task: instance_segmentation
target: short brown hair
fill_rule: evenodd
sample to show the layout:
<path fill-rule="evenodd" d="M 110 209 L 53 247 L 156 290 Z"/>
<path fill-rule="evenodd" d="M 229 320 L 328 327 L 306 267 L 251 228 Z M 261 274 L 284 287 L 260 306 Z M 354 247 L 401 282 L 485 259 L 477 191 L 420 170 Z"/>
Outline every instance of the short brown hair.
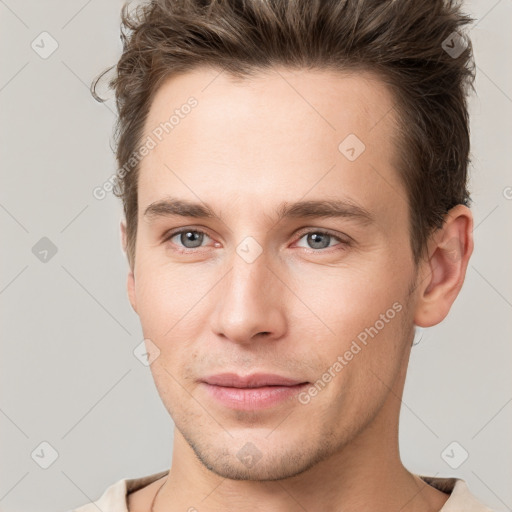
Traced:
<path fill-rule="evenodd" d="M 130 266 L 134 266 L 137 229 L 139 162 L 131 163 L 130 172 L 126 172 L 128 161 L 141 142 L 145 123 L 156 91 L 165 78 L 205 65 L 222 69 L 233 77 L 244 78 L 259 70 L 271 69 L 275 65 L 307 69 L 374 72 L 389 86 L 394 95 L 400 126 L 399 174 L 407 192 L 410 216 L 410 241 L 415 263 L 420 260 L 431 232 L 442 226 L 447 210 L 458 204 L 469 205 L 470 198 L 466 183 L 470 144 L 467 99 L 468 89 L 473 87 L 474 67 L 471 44 L 461 30 L 473 20 L 462 12 L 458 2 L 449 0 L 152 0 L 129 12 L 127 3 L 123 6 L 121 32 L 123 51 L 109 85 L 115 91 L 118 114 L 115 130 L 118 170 L 114 194 L 122 198 L 127 228 L 127 254 Z M 103 101 L 95 91 L 98 82 L 113 66 L 97 77 L 90 86 L 97 101 Z"/>

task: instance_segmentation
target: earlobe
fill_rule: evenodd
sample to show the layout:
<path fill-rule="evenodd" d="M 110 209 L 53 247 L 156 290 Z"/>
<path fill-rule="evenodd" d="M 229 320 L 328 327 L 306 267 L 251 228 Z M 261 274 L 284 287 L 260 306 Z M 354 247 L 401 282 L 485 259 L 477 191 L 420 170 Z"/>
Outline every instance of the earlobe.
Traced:
<path fill-rule="evenodd" d="M 136 299 L 135 284 L 135 280 L 133 271 L 130 270 L 127 277 L 127 291 L 130 303 L 134 311 L 138 314 L 137 310 Z"/>
<path fill-rule="evenodd" d="M 422 280 L 419 286 L 417 303 L 415 315 L 415 324 L 421 327 L 428 327 L 438 324 L 445 318 L 462 287 L 465 277 L 468 262 L 473 250 L 473 218 L 470 210 L 465 205 L 457 205 L 448 212 L 443 227 L 434 233 L 429 243 L 428 260 L 423 262 Z"/>
<path fill-rule="evenodd" d="M 124 220 L 121 220 L 120 224 L 121 236 L 122 249 L 125 254 L 126 254 L 126 244 L 127 240 L 126 229 L 126 224 Z"/>
<path fill-rule="evenodd" d="M 127 291 L 130 303 L 134 311 L 137 313 L 136 301 L 135 284 L 135 279 L 133 269 L 131 267 L 127 277 Z M 123 219 L 120 223 L 121 234 L 122 246 L 123 251 L 126 256 L 127 237 L 126 230 L 126 224 Z"/>

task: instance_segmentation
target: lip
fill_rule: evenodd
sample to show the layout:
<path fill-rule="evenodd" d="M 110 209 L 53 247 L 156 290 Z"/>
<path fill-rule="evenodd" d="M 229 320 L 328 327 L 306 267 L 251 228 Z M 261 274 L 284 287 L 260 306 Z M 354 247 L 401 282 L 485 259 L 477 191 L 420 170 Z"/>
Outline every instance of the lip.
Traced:
<path fill-rule="evenodd" d="M 267 386 L 292 386 L 306 382 L 274 374 L 264 373 L 257 373 L 245 376 L 240 376 L 234 373 L 224 373 L 207 377 L 202 380 L 208 384 L 227 387 L 242 388 L 253 388 Z"/>
<path fill-rule="evenodd" d="M 241 410 L 255 410 L 275 407 L 296 395 L 310 383 L 274 374 L 258 373 L 245 376 L 241 376 L 234 373 L 224 373 L 207 377 L 201 380 L 201 384 L 205 387 L 209 396 L 226 407 Z"/>

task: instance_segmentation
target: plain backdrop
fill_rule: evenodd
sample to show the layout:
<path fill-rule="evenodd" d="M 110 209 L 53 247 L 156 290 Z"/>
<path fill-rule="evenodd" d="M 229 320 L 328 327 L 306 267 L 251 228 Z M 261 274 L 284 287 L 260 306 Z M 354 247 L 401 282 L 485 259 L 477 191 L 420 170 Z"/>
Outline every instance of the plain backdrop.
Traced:
<path fill-rule="evenodd" d="M 91 192 L 117 169 L 111 146 L 115 109 L 113 98 L 101 105 L 90 96 L 89 84 L 97 74 L 117 61 L 121 50 L 119 31 L 121 0 L 75 0 L 0 0 L 0 44 L 1 174 L 0 203 L 1 247 L 0 292 L 2 351 L 0 363 L 0 426 L 1 432 L 0 507 L 1 511 L 64 511 L 98 498 L 108 486 L 120 479 L 143 476 L 170 468 L 173 424 L 159 398 L 149 370 L 132 353 L 143 338 L 138 318 L 130 307 L 126 293 L 127 263 L 121 250 L 120 233 L 121 203 L 111 194 L 99 201 Z M 512 313 L 512 176 L 511 172 L 512 74 L 510 65 L 512 6 L 511 0 L 466 2 L 466 10 L 478 20 L 471 31 L 477 66 L 476 95 L 471 98 L 472 178 L 475 248 L 463 288 L 445 322 L 423 332 L 419 343 L 413 347 L 403 402 L 400 429 L 401 456 L 406 467 L 419 474 L 465 478 L 473 495 L 499 512 L 512 509 Z M 466 460 L 454 469 L 446 461 L 446 450 Z"/>

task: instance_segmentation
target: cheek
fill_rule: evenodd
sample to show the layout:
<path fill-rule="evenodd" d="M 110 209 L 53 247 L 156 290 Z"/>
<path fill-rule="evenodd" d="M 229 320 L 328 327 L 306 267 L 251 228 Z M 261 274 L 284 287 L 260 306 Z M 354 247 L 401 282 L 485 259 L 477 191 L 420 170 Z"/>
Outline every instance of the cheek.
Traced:
<path fill-rule="evenodd" d="M 388 393 L 382 382 L 391 383 L 400 365 L 401 354 L 404 347 L 405 329 L 408 319 L 406 306 L 408 282 L 404 272 L 400 278 L 389 268 L 365 266 L 359 270 L 345 268 L 331 269 L 329 279 L 317 279 L 317 287 L 301 288 L 302 298 L 318 315 L 329 330 L 321 329 L 327 334 L 311 347 L 311 359 L 317 362 L 316 367 L 320 369 L 318 378 L 322 378 L 322 372 L 329 371 L 331 375 L 324 375 L 330 381 L 328 385 L 329 391 L 323 395 L 327 403 L 334 401 L 342 402 L 356 408 L 360 406 L 361 399 L 373 402 Z"/>
<path fill-rule="evenodd" d="M 404 305 L 407 282 L 404 274 L 397 280 L 398 270 L 396 273 L 385 265 L 373 268 L 369 264 L 358 267 L 320 268 L 311 273 L 303 272 L 301 276 L 294 280 L 294 291 L 317 317 L 316 322 L 320 325 L 319 319 L 328 328 L 331 335 L 340 340 L 350 340 L 376 324 L 378 330 L 388 330 L 391 323 L 396 324 Z"/>
<path fill-rule="evenodd" d="M 177 266 L 164 266 L 146 262 L 136 278 L 135 287 L 137 299 L 138 312 L 144 332 L 161 339 L 173 336 L 175 332 L 182 330 L 184 326 L 192 329 L 197 317 L 197 309 L 200 305 L 201 298 L 205 295 L 204 287 L 194 270 L 188 271 Z M 193 274 L 195 279 L 190 279 Z"/>
<path fill-rule="evenodd" d="M 395 309 L 383 310 L 388 323 L 380 318 L 380 307 L 373 308 L 377 314 L 364 314 L 358 311 L 356 319 L 354 312 L 347 313 L 347 319 L 351 332 L 342 333 L 335 341 L 321 351 L 317 351 L 317 357 L 322 358 L 324 365 L 318 376 L 319 380 L 330 380 L 325 387 L 316 380 L 315 387 L 321 391 L 312 393 L 319 398 L 312 398 L 312 404 L 316 400 L 325 422 L 334 424 L 343 429 L 347 427 L 347 422 L 355 422 L 361 427 L 368 423 L 381 407 L 394 386 L 403 361 L 404 345 L 404 321 L 406 312 L 404 307 L 399 312 Z M 340 333 L 344 327 L 341 319 L 338 325 Z M 326 377 L 325 373 L 331 374 Z"/>
<path fill-rule="evenodd" d="M 144 272 L 137 275 L 135 288 L 137 297 L 138 313 L 145 336 L 150 338 L 157 337 L 161 337 L 163 329 L 168 329 L 174 324 L 173 319 L 165 314 L 166 310 L 173 310 L 175 305 L 172 302 L 172 294 L 163 280 L 157 278 L 149 272 Z M 176 303 L 180 302 L 175 298 Z"/>
<path fill-rule="evenodd" d="M 182 384 L 190 377 L 185 370 L 197 359 L 199 349 L 197 340 L 203 339 L 209 313 L 205 309 L 209 303 L 206 293 L 211 288 L 205 280 L 198 279 L 196 271 L 191 268 L 185 273 L 183 269 L 157 267 L 156 265 L 147 265 L 137 278 L 136 287 L 139 316 L 144 338 L 150 339 L 158 348 L 159 352 L 158 358 L 151 364 L 150 369 L 162 399 L 166 393 L 170 396 L 179 396 L 184 390 L 176 381 L 177 378 Z M 194 281 L 190 280 L 194 274 Z"/>

